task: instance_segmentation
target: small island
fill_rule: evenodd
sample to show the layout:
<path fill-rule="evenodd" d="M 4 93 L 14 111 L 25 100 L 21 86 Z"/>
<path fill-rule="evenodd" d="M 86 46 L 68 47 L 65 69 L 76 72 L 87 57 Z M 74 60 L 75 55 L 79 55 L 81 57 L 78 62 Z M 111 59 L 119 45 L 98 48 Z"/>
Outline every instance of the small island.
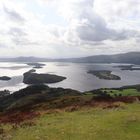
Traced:
<path fill-rule="evenodd" d="M 121 78 L 119 76 L 112 74 L 111 75 L 112 71 L 104 70 L 99 70 L 93 71 L 95 70 L 91 70 L 87 72 L 90 74 L 93 74 L 94 75 L 100 79 L 111 80 L 121 80 Z"/>
<path fill-rule="evenodd" d="M 66 77 L 56 75 L 50 74 L 41 74 L 35 73 L 35 70 L 33 69 L 23 74 L 24 78 L 23 79 L 23 83 L 28 84 L 39 84 L 48 83 L 46 84 L 52 83 L 56 83 L 62 81 L 66 79 Z"/>
<path fill-rule="evenodd" d="M 42 66 L 34 66 L 33 68 L 37 69 L 44 68 Z"/>
<path fill-rule="evenodd" d="M 45 64 L 39 63 L 27 63 L 27 65 L 32 66 L 33 66 L 33 68 L 39 69 L 40 68 L 44 68 L 42 67 L 46 65 Z"/>
<path fill-rule="evenodd" d="M 130 70 L 131 71 L 136 70 L 140 70 L 140 67 L 136 67 L 135 65 L 121 65 L 117 66 L 113 66 L 119 68 L 122 70 Z"/>
<path fill-rule="evenodd" d="M 11 78 L 7 76 L 2 76 L 1 78 L 0 76 L 0 80 L 7 81 L 11 80 Z"/>

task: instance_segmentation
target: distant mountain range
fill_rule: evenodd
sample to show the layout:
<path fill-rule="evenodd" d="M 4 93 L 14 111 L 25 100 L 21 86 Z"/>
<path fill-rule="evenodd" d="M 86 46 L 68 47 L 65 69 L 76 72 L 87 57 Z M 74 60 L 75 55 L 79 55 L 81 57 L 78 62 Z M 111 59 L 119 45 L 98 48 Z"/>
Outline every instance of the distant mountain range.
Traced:
<path fill-rule="evenodd" d="M 66 61 L 74 62 L 83 63 L 129 63 L 136 64 L 140 64 L 140 52 L 131 52 L 127 53 L 120 54 L 110 55 L 100 55 L 85 57 L 79 58 L 67 59 Z"/>
<path fill-rule="evenodd" d="M 131 52 L 127 53 L 111 55 L 97 55 L 85 57 L 78 58 L 74 58 L 58 59 L 50 59 L 46 58 L 32 57 L 24 57 L 8 58 L 0 58 L 0 62 L 68 62 L 85 63 L 125 63 L 140 64 L 140 52 Z"/>

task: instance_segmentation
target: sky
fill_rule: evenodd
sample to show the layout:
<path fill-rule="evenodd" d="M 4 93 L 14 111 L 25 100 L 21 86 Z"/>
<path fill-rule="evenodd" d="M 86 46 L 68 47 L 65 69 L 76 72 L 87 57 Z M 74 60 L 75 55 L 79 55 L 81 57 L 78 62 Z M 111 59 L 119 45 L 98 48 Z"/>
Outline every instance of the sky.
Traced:
<path fill-rule="evenodd" d="M 77 57 L 94 55 L 105 54 L 113 54 L 129 52 L 134 51 L 140 51 L 140 45 L 139 47 L 140 39 L 140 0 L 0 0 L 0 57 L 32 56 L 52 58 L 62 58 Z"/>

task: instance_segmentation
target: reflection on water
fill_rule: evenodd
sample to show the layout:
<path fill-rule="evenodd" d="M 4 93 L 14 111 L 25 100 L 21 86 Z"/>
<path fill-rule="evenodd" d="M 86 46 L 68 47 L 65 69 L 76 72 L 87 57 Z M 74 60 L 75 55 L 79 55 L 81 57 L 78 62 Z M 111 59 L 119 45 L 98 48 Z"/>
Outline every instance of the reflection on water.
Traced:
<path fill-rule="evenodd" d="M 40 69 L 36 69 L 37 74 L 38 73 L 45 73 L 56 74 L 58 75 L 67 77 L 67 79 L 61 82 L 53 84 L 49 84 L 49 86 L 54 87 L 59 87 L 70 88 L 82 91 L 86 91 L 99 88 L 103 88 L 118 87 L 126 85 L 130 85 L 139 84 L 140 82 L 140 71 L 125 71 L 119 70 L 121 69 L 113 66 L 121 65 L 119 64 L 101 64 L 81 63 L 60 63 L 50 62 L 46 63 L 42 62 L 47 65 Z M 4 89 L 8 89 L 12 91 L 15 91 L 22 88 L 26 87 L 27 85 L 22 83 L 23 79 L 23 73 L 27 72 L 28 70 L 32 69 L 32 67 L 25 64 L 19 63 L 0 63 L 0 76 L 9 76 L 13 78 L 9 81 L 0 81 L 0 90 Z M 93 75 L 86 73 L 90 70 L 111 70 L 113 74 L 117 75 L 121 77 L 121 80 L 106 80 L 100 79 L 96 77 Z"/>

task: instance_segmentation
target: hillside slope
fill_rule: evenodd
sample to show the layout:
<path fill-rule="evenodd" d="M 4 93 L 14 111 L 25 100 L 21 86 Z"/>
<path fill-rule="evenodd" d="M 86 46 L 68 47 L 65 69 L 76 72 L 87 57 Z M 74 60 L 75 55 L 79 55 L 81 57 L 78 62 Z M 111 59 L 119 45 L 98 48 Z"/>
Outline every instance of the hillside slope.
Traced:
<path fill-rule="evenodd" d="M 51 88 L 47 86 L 43 85 L 33 85 L 7 96 L 0 98 L 0 139 L 5 140 L 58 140 L 80 140 L 84 139 L 89 140 L 126 140 L 139 140 L 140 135 L 139 130 L 140 132 L 140 103 L 139 105 L 140 97 L 140 85 L 111 89 L 102 89 L 81 93 L 77 91 L 69 89 L 57 88 Z"/>

